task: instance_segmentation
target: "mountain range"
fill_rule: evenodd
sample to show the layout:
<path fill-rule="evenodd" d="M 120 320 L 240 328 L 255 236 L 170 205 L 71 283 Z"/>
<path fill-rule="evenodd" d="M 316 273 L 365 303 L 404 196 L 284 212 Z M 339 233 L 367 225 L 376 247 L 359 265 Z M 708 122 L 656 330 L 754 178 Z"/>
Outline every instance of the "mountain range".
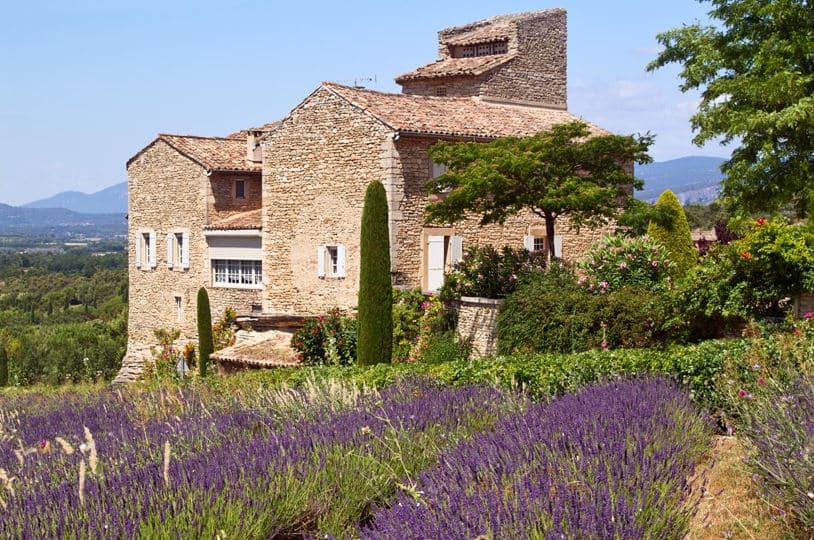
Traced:
<path fill-rule="evenodd" d="M 716 199 L 720 191 L 720 183 L 724 176 L 719 167 L 727 159 L 718 157 L 694 156 L 689 156 L 671 160 L 636 166 L 635 175 L 645 181 L 644 189 L 636 193 L 636 198 L 650 202 L 654 202 L 665 189 L 671 189 L 683 204 L 693 203 L 700 204 L 710 203 Z"/>
<path fill-rule="evenodd" d="M 123 214 L 127 212 L 127 182 L 121 182 L 94 193 L 88 194 L 76 191 L 67 191 L 59 193 L 50 197 L 31 202 L 22 206 L 24 208 L 60 208 L 70 210 L 74 212 L 90 214 L 113 214 L 118 213 Z"/>

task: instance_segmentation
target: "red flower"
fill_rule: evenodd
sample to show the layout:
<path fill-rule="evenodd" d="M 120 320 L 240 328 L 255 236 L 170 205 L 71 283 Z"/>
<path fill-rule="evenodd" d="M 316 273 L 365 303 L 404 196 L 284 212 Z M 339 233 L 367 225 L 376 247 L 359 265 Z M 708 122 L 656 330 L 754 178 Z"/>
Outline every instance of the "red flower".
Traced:
<path fill-rule="evenodd" d="M 760 376 L 757 380 L 757 384 L 762 386 L 766 384 L 766 382 L 765 378 L 761 377 Z"/>
<path fill-rule="evenodd" d="M 756 220 L 757 225 L 761 226 L 766 224 L 766 219 L 763 217 L 761 217 Z"/>
<path fill-rule="evenodd" d="M 738 392 L 739 397 L 745 397 L 747 393 L 746 392 L 745 390 L 741 389 Z"/>
<path fill-rule="evenodd" d="M 752 259 L 752 255 L 751 253 L 747 251 L 744 251 L 740 253 L 740 255 L 743 259 L 748 260 Z"/>

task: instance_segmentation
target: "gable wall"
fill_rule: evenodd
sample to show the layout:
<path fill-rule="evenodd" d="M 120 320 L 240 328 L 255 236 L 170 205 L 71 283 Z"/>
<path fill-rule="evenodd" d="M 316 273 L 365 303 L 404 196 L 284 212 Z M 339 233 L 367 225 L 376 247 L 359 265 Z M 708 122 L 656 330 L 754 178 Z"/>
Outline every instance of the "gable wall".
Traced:
<path fill-rule="evenodd" d="M 213 172 L 208 183 L 207 212 L 210 223 L 226 218 L 235 214 L 258 209 L 262 206 L 262 185 L 260 173 L 235 173 Z M 234 198 L 234 182 L 237 178 L 245 181 L 245 190 L 246 198 L 242 200 Z"/>
<path fill-rule="evenodd" d="M 263 182 L 263 210 L 264 280 L 266 287 L 263 310 L 272 312 L 323 313 L 332 307 L 351 308 L 357 305 L 359 261 L 359 231 L 365 190 L 370 181 L 389 179 L 385 168 L 390 130 L 323 87 L 303 102 L 264 143 Z M 320 278 L 317 274 L 317 246 L 340 244 L 346 247 L 346 278 Z"/>
<path fill-rule="evenodd" d="M 210 275 L 207 244 L 202 231 L 207 222 L 207 199 L 209 180 L 203 168 L 180 154 L 163 141 L 159 141 L 132 162 L 128 168 L 128 255 L 129 294 L 128 348 L 131 352 L 146 350 L 157 342 L 152 330 L 159 328 L 176 328 L 182 331 L 181 338 L 194 339 L 197 335 L 196 312 L 196 296 L 199 288 L 210 284 Z M 209 287 L 209 292 L 213 318 L 219 316 L 226 307 L 233 307 L 241 311 L 249 310 L 252 302 L 259 302 L 260 291 L 213 288 Z M 176 264 L 171 270 L 167 266 L 166 235 L 171 232 L 189 230 L 190 268 L 185 270 Z M 135 267 L 135 243 L 141 230 L 154 230 L 156 241 L 156 267 L 148 269 L 146 254 L 142 253 L 142 269 Z M 183 321 L 177 321 L 175 295 L 182 296 Z"/>

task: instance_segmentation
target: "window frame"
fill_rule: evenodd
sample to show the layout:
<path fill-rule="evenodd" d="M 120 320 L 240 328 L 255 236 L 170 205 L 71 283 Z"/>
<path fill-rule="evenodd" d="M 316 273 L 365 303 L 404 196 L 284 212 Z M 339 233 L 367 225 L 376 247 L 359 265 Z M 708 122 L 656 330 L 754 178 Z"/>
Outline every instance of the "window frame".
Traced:
<path fill-rule="evenodd" d="M 262 260 L 254 259 L 212 259 L 210 263 L 211 275 L 211 283 L 213 288 L 224 288 L 258 290 L 263 288 Z"/>
<path fill-rule="evenodd" d="M 246 180 L 241 178 L 242 179 L 235 179 L 233 186 L 233 198 L 236 200 L 247 200 Z M 238 189 L 239 185 L 241 193 L 239 195 Z"/>

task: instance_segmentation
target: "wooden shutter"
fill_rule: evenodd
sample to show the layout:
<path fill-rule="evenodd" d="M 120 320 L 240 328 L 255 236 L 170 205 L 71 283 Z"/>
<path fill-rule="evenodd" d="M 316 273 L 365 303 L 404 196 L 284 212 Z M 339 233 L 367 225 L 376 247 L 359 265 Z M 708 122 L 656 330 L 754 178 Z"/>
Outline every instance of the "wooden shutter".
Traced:
<path fill-rule="evenodd" d="M 534 251 L 534 241 L 535 237 L 531 235 L 525 235 L 524 238 L 524 247 L 527 251 L 532 252 Z"/>
<path fill-rule="evenodd" d="M 449 241 L 450 247 L 450 260 L 451 264 L 456 264 L 462 261 L 463 257 L 463 251 L 462 242 L 463 240 L 461 236 L 451 236 Z"/>
<path fill-rule="evenodd" d="M 141 268 L 142 248 L 142 233 L 137 232 L 135 238 L 135 264 L 137 268 Z"/>
<path fill-rule="evenodd" d="M 320 245 L 317 249 L 317 276 L 321 278 L 325 278 L 325 252 L 326 250 L 324 245 Z"/>
<path fill-rule="evenodd" d="M 157 256 L 156 233 L 153 230 L 149 234 L 149 240 L 150 244 L 149 248 L 148 261 L 150 267 L 153 268 L 156 266 Z"/>
<path fill-rule="evenodd" d="M 558 258 L 562 258 L 562 246 L 563 240 L 561 235 L 554 235 L 554 255 Z"/>
<path fill-rule="evenodd" d="M 346 277 L 346 268 L 345 270 L 346 262 L 346 249 L 344 245 L 337 245 L 337 276 L 342 278 Z"/>
<path fill-rule="evenodd" d="M 187 269 L 190 267 L 189 257 L 190 241 L 190 236 L 189 232 L 182 232 L 182 247 L 181 262 L 182 268 Z"/>
<path fill-rule="evenodd" d="M 172 269 L 173 267 L 174 243 L 174 234 L 169 232 L 166 236 L 166 244 L 167 264 L 167 268 Z"/>

